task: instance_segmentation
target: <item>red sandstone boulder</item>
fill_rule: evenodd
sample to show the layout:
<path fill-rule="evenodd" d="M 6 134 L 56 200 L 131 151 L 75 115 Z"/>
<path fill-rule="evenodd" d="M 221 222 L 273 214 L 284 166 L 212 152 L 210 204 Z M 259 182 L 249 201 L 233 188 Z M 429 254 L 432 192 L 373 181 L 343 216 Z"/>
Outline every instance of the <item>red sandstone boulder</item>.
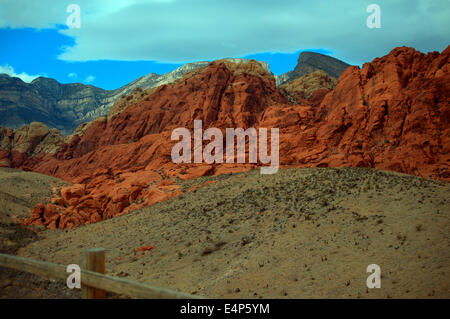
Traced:
<path fill-rule="evenodd" d="M 45 207 L 43 204 L 39 203 L 37 204 L 36 204 L 32 212 L 31 213 L 29 218 L 25 220 L 25 225 L 39 225 L 43 224 L 43 220 L 42 222 L 44 211 L 45 213 Z"/>
<path fill-rule="evenodd" d="M 59 213 L 55 205 L 50 203 L 46 205 L 45 211 L 43 214 L 43 216 L 46 221 L 51 219 L 55 216 L 59 216 Z"/>
<path fill-rule="evenodd" d="M 61 190 L 61 195 L 64 200 L 69 203 L 71 199 L 76 199 L 80 198 L 85 195 L 85 185 L 81 184 L 76 184 L 72 186 L 62 187 Z"/>

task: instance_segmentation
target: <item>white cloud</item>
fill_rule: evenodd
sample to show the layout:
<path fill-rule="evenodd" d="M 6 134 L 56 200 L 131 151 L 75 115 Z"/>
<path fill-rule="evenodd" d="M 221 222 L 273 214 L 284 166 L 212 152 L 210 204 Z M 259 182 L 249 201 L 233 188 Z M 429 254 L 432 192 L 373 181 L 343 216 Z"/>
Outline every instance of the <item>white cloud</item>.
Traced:
<path fill-rule="evenodd" d="M 81 9 L 81 28 L 60 31 L 76 39 L 76 46 L 66 48 L 60 59 L 71 61 L 82 61 L 108 59 L 115 60 L 155 60 L 163 62 L 184 62 L 232 56 L 236 57 L 259 52 L 294 52 L 302 49 L 325 48 L 333 51 L 335 56 L 354 63 L 364 62 L 385 54 L 395 47 L 405 45 L 414 47 L 422 51 L 441 50 L 447 46 L 450 35 L 450 6 L 448 0 L 376 0 L 381 9 L 381 29 L 370 29 L 365 25 L 368 14 L 365 9 L 373 1 L 333 0 L 312 1 L 308 0 L 245 0 L 214 1 L 210 0 L 114 0 L 110 1 L 92 0 L 76 0 Z M 47 0 L 34 1 L 22 0 L 3 0 L 0 6 L 0 26 L 41 28 L 65 23 L 68 15 L 65 1 Z"/>
<path fill-rule="evenodd" d="M 95 80 L 95 76 L 89 75 L 89 77 L 88 75 L 84 81 L 86 83 L 91 83 Z"/>
<path fill-rule="evenodd" d="M 68 74 L 68 77 L 74 79 L 75 77 L 76 79 L 78 75 L 77 74 L 77 73 L 72 72 Z"/>
<path fill-rule="evenodd" d="M 0 66 L 0 74 L 3 73 L 5 73 L 12 77 L 17 77 L 21 79 L 23 81 L 29 83 L 29 82 L 42 75 L 30 75 L 24 72 L 23 72 L 19 74 L 15 72 L 13 67 L 7 64 Z"/>

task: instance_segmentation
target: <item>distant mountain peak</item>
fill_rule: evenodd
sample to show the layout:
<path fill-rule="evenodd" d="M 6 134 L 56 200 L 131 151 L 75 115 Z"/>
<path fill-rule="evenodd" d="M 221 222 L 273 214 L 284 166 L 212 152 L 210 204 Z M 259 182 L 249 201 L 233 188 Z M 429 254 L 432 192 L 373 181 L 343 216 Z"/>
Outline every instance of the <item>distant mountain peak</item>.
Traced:
<path fill-rule="evenodd" d="M 323 70 L 329 75 L 337 79 L 344 70 L 351 65 L 340 60 L 330 56 L 315 52 L 305 51 L 300 54 L 298 59 L 298 63 L 294 71 L 296 73 L 300 76 L 311 73 L 309 68 L 314 68 L 318 70 Z"/>
<path fill-rule="evenodd" d="M 293 80 L 304 75 L 312 73 L 316 71 L 321 70 L 325 72 L 330 76 L 336 79 L 338 79 L 342 72 L 346 69 L 351 65 L 333 57 L 323 54 L 315 52 L 308 51 L 304 51 L 300 53 L 298 60 L 297 65 L 294 70 L 283 74 L 277 77 L 277 84 L 278 86 Z"/>

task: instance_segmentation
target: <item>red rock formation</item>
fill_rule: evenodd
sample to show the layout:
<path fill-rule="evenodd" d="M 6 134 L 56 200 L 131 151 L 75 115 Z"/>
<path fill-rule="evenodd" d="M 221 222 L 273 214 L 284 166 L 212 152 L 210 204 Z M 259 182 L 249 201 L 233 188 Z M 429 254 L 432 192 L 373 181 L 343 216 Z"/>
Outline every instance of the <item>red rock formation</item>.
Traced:
<path fill-rule="evenodd" d="M 365 64 L 362 69 L 350 67 L 342 74 L 335 89 L 327 94 L 322 90 L 313 93 L 309 100 L 303 100 L 301 104 L 290 104 L 286 96 L 276 88 L 274 78 L 259 70 L 256 65 L 233 67 L 219 61 L 190 77 L 178 81 L 172 85 L 163 85 L 142 100 L 129 106 L 114 116 L 91 123 L 82 137 L 76 135 L 55 155 L 40 155 L 34 158 L 16 154 L 18 166 L 65 179 L 77 185 L 61 189 L 61 197 L 55 201 L 60 212 L 56 218 L 54 206 L 37 205 L 27 224 L 42 223 L 50 227 L 69 228 L 110 218 L 181 194 L 182 190 L 169 180 L 174 177 L 185 179 L 206 175 L 214 175 L 251 169 L 255 164 L 174 164 L 169 157 L 174 144 L 169 137 L 173 129 L 179 127 L 192 128 L 194 119 L 202 119 L 204 129 L 211 127 L 225 128 L 230 127 L 278 127 L 280 131 L 280 160 L 282 165 L 309 167 L 366 166 L 397 171 L 435 179 L 450 180 L 449 165 L 450 155 L 450 78 L 449 67 L 450 47 L 440 54 L 436 52 L 423 54 L 411 48 L 395 48 L 386 56 Z"/>
<path fill-rule="evenodd" d="M 450 46 L 441 54 L 435 52 L 425 55 L 411 48 L 401 47 L 393 50 L 385 57 L 376 59 L 371 63 L 364 64 L 362 69 L 355 67 L 348 68 L 341 76 L 337 87 L 325 97 L 317 111 L 316 120 L 321 124 L 316 126 L 316 141 L 311 146 L 315 148 L 321 145 L 327 145 L 328 151 L 323 153 L 327 157 L 320 160 L 318 165 L 339 166 L 343 165 L 368 166 L 412 174 L 424 177 L 449 180 L 450 140 L 450 79 L 449 66 Z"/>

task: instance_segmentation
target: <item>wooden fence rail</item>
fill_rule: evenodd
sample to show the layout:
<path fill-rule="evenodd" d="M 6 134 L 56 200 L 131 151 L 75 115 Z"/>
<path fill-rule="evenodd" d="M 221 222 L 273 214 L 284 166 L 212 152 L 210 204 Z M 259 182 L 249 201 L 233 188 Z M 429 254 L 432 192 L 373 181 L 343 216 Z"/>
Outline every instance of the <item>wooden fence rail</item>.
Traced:
<path fill-rule="evenodd" d="M 202 297 L 163 288 L 155 287 L 149 285 L 136 282 L 128 279 L 111 276 L 81 268 L 81 282 L 82 286 L 90 287 L 93 292 L 83 292 L 84 298 L 98 298 L 98 290 L 107 291 L 135 298 L 162 299 L 201 299 Z M 0 254 L 0 266 L 2 266 L 31 273 L 47 279 L 63 279 L 65 283 L 70 273 L 67 272 L 66 266 L 58 264 L 45 262 L 22 257 L 4 254 Z M 84 268 L 90 263 L 85 261 Z M 90 256 L 87 250 L 86 256 Z M 93 262 L 98 264 L 98 260 Z"/>

